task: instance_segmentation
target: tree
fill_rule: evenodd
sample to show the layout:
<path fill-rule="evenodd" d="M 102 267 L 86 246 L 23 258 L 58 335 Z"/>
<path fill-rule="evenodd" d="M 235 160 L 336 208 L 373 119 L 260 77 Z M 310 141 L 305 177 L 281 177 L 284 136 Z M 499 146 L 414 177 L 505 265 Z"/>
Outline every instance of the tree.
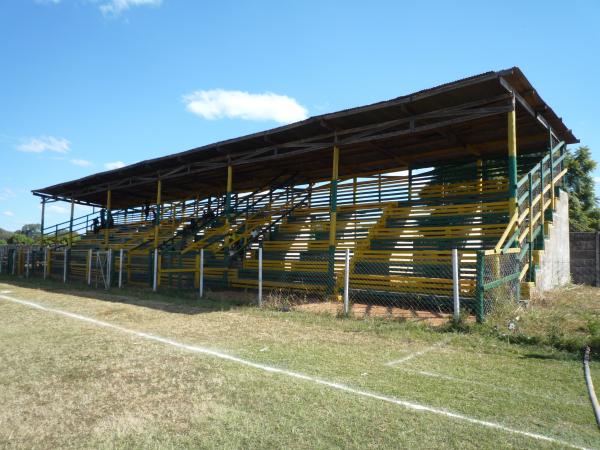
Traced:
<path fill-rule="evenodd" d="M 20 232 L 16 232 L 6 241 L 10 244 L 17 245 L 32 245 L 35 243 L 34 239 L 25 235 Z"/>
<path fill-rule="evenodd" d="M 8 231 L 1 228 L 0 229 L 0 239 L 4 240 L 5 241 L 9 239 L 13 234 L 13 233 Z"/>
<path fill-rule="evenodd" d="M 27 236 L 35 239 L 41 236 L 41 225 L 39 224 L 25 224 L 27 225 L 23 225 L 20 231 L 23 234 Z"/>
<path fill-rule="evenodd" d="M 595 193 L 595 181 L 591 174 L 598 164 L 591 158 L 591 150 L 586 146 L 579 146 L 572 155 L 569 153 L 565 159 L 568 171 L 565 177 L 565 186 L 569 195 L 569 205 L 570 227 L 570 231 L 600 231 L 600 210 L 598 206 L 598 199 Z"/>

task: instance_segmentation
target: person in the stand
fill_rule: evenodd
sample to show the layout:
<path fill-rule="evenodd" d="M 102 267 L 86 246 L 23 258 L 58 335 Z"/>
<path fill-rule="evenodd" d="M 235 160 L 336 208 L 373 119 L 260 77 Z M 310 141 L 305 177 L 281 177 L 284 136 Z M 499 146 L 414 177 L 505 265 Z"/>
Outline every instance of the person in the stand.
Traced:
<path fill-rule="evenodd" d="M 97 235 L 100 229 L 99 221 L 97 217 L 96 216 L 93 220 L 93 232 Z"/>
<path fill-rule="evenodd" d="M 101 209 L 100 214 L 100 228 L 105 228 L 106 224 L 106 214 L 105 209 Z"/>
<path fill-rule="evenodd" d="M 156 210 L 153 208 L 150 209 L 150 213 L 152 216 L 152 222 L 155 223 L 156 221 L 157 216 L 156 214 Z"/>
<path fill-rule="evenodd" d="M 107 214 L 108 219 L 107 222 L 108 228 L 112 228 L 114 225 L 114 219 L 111 211 L 109 210 Z"/>
<path fill-rule="evenodd" d="M 147 202 L 144 206 L 144 213 L 145 221 L 147 221 L 150 213 L 150 206 Z"/>

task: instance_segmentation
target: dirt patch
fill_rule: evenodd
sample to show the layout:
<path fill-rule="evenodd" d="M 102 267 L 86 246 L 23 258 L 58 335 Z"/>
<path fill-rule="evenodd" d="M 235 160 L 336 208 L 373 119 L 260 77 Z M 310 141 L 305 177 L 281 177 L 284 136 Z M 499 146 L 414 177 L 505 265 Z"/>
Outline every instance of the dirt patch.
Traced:
<path fill-rule="evenodd" d="M 422 322 L 434 326 L 443 325 L 452 319 L 452 314 L 447 313 L 419 310 L 414 310 L 391 306 L 373 305 L 368 304 L 354 303 L 351 309 L 351 315 L 356 318 L 384 318 L 393 320 Z M 343 304 L 335 302 L 317 302 L 299 305 L 295 307 L 296 310 L 317 313 L 322 313 L 334 315 L 341 315 Z"/>

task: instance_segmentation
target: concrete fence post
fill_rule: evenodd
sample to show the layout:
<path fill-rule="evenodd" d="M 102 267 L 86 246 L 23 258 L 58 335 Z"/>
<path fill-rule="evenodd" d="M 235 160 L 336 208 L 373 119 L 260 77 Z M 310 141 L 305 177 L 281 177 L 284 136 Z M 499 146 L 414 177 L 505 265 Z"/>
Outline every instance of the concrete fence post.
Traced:
<path fill-rule="evenodd" d="M 66 283 L 67 281 L 67 268 L 68 254 L 68 250 L 66 249 L 64 250 L 63 259 L 63 283 Z"/>
<path fill-rule="evenodd" d="M 88 286 L 91 286 L 92 282 L 93 259 L 93 250 L 89 248 L 88 252 L 88 256 L 87 265 L 88 265 L 87 270 L 87 282 Z"/>
<path fill-rule="evenodd" d="M 124 256 L 124 250 L 121 248 L 119 251 L 119 267 L 118 284 L 118 288 L 121 289 L 122 287 L 123 270 Z"/>
<path fill-rule="evenodd" d="M 204 293 L 204 249 L 200 249 L 199 271 L 199 297 L 203 299 Z"/>
<path fill-rule="evenodd" d="M 262 247 L 259 247 L 258 250 L 258 308 L 262 307 L 263 293 L 263 275 L 262 271 L 263 263 L 263 251 Z"/>
<path fill-rule="evenodd" d="M 153 275 L 153 291 L 155 292 L 157 291 L 158 283 L 158 248 L 154 248 L 154 254 Z"/>
<path fill-rule="evenodd" d="M 349 286 L 350 264 L 350 249 L 346 249 L 345 256 L 344 282 L 343 300 L 344 314 L 347 315 L 349 314 Z"/>
<path fill-rule="evenodd" d="M 455 322 L 458 322 L 460 317 L 460 272 L 458 255 L 458 251 L 455 247 L 452 251 L 452 262 L 453 284 L 453 317 Z"/>
<path fill-rule="evenodd" d="M 109 249 L 107 253 L 107 263 L 106 265 L 107 269 L 106 284 L 106 289 L 110 289 L 111 285 L 112 271 L 112 249 Z"/>

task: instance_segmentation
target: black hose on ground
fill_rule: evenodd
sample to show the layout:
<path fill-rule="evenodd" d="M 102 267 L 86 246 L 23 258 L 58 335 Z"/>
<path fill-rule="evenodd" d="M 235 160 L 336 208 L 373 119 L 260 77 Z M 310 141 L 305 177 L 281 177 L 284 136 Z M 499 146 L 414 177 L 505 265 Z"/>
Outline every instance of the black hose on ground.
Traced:
<path fill-rule="evenodd" d="M 591 351 L 589 346 L 587 346 L 584 353 L 584 372 L 586 383 L 588 389 L 588 393 L 594 412 L 597 424 L 600 429 L 600 405 L 596 396 L 591 375 L 589 366 L 590 356 Z"/>

